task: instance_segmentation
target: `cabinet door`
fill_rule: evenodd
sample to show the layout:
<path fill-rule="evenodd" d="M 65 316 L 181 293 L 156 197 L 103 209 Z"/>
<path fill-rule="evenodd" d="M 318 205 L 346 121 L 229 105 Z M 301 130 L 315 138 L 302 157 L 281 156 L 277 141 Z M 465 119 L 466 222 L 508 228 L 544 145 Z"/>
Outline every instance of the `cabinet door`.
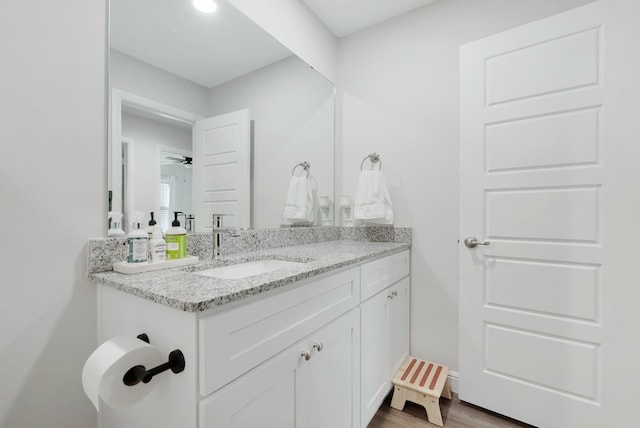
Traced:
<path fill-rule="evenodd" d="M 361 426 L 365 428 L 375 414 L 391 388 L 391 381 L 396 371 L 402 364 L 409 354 L 409 314 L 410 278 L 407 277 L 380 292 L 360 305 L 361 317 Z"/>
<path fill-rule="evenodd" d="M 410 278 L 406 277 L 394 285 L 389 289 L 392 298 L 388 300 L 387 306 L 388 328 L 389 379 L 392 379 L 398 369 L 409 355 L 409 348 L 410 322 L 409 314 Z"/>
<path fill-rule="evenodd" d="M 362 426 L 365 427 L 373 417 L 390 389 L 389 367 L 387 341 L 387 323 L 386 308 L 391 296 L 389 290 L 383 290 L 360 305 L 361 317 L 361 408 Z"/>
<path fill-rule="evenodd" d="M 300 356 L 301 346 L 294 346 L 276 356 L 201 402 L 200 407 L 200 428 L 293 428 L 301 426 L 296 421 L 296 388 L 300 381 L 301 370 L 307 369 Z"/>
<path fill-rule="evenodd" d="M 358 364 L 360 355 L 359 350 L 359 310 L 355 309 L 308 337 L 307 347 L 310 357 L 303 372 L 304 380 L 299 383 L 301 387 L 298 399 L 299 406 L 298 410 L 302 418 L 301 423 L 298 427 L 319 428 L 351 428 L 359 427 L 359 387 L 359 375 Z"/>
<path fill-rule="evenodd" d="M 200 405 L 200 428 L 350 428 L 359 426 L 358 395 L 359 375 L 358 366 L 359 356 L 359 321 L 358 310 L 354 309 L 261 365 L 202 401 Z M 308 360 L 301 355 L 305 351 L 310 356 Z"/>

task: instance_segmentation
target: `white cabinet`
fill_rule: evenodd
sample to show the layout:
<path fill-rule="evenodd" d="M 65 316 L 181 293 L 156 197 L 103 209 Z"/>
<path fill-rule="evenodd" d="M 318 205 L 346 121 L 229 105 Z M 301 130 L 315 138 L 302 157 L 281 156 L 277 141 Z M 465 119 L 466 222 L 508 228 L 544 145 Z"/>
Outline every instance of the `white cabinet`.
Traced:
<path fill-rule="evenodd" d="M 140 427 L 169 428 L 178 427 L 193 428 L 197 427 L 197 355 L 195 351 L 198 345 L 196 313 L 179 311 L 106 286 L 101 285 L 98 294 L 99 329 L 101 342 L 118 335 L 134 337 L 144 332 L 148 335 L 151 344 L 159 349 L 163 356 L 167 356 L 173 349 L 181 349 L 185 359 L 185 370 L 178 374 L 167 372 L 154 377 L 151 382 L 155 387 L 146 397 L 133 406 L 115 409 L 103 404 L 98 417 L 101 428 L 129 428 Z"/>
<path fill-rule="evenodd" d="M 359 356 L 359 319 L 357 309 L 353 309 L 346 314 L 305 338 L 201 402 L 200 407 L 200 428 L 324 428 L 328 427 L 345 428 L 358 426 L 359 410 L 353 399 L 358 387 L 359 373 L 357 364 Z"/>
<path fill-rule="evenodd" d="M 314 428 L 358 428 L 367 424 L 388 392 L 392 373 L 408 353 L 409 252 L 405 251 L 332 273 L 312 278 L 206 312 L 196 313 L 178 311 L 101 285 L 100 309 L 102 338 L 124 334 L 148 333 L 152 343 L 166 353 L 179 347 L 188 362 L 183 373 L 159 376 L 152 381 L 159 385 L 145 399 L 129 409 L 104 409 L 101 415 L 102 428 L 116 428 L 152 425 L 156 428 Z"/>
<path fill-rule="evenodd" d="M 358 305 L 359 297 L 360 272 L 357 267 L 342 272 L 311 281 L 282 293 L 273 294 L 233 308 L 202 317 L 199 322 L 200 362 L 200 395 L 206 396 L 255 367 Z"/>
<path fill-rule="evenodd" d="M 302 367 L 300 352 L 297 348 L 292 347 L 268 361 L 232 384 L 203 400 L 200 404 L 200 427 L 251 428 L 296 428 L 296 380 Z"/>
<path fill-rule="evenodd" d="M 365 271 L 369 270 L 377 272 L 375 276 L 375 283 L 378 288 L 387 286 L 360 304 L 361 317 L 361 426 L 366 427 L 375 414 L 385 397 L 392 387 L 391 381 L 395 373 L 409 354 L 409 312 L 410 280 L 408 276 L 408 265 L 403 279 L 391 284 L 389 283 L 401 275 L 402 270 L 398 267 L 408 261 L 408 252 L 397 255 L 395 262 L 389 259 L 385 261 L 387 267 L 374 266 L 374 270 L 363 265 L 363 277 L 362 290 L 366 287 L 364 283 Z M 385 272 L 396 273 L 392 275 L 386 275 L 386 282 L 381 281 L 380 277 L 385 277 Z M 400 256 L 404 254 L 406 258 Z"/>
<path fill-rule="evenodd" d="M 362 426 L 366 426 L 377 410 L 388 392 L 390 380 L 386 369 L 388 356 L 387 339 L 387 295 L 383 290 L 360 305 L 361 318 L 361 406 Z"/>
<path fill-rule="evenodd" d="M 388 289 L 391 294 L 391 298 L 387 302 L 387 310 L 386 314 L 387 318 L 388 334 L 389 371 L 390 379 L 393 377 L 398 369 L 409 355 L 410 339 L 410 278 L 406 277 Z"/>
<path fill-rule="evenodd" d="M 356 307 L 346 315 L 310 336 L 305 349 L 310 350 L 311 358 L 306 362 L 299 387 L 301 408 L 297 409 L 301 416 L 299 427 L 318 428 L 347 428 L 359 426 L 360 414 L 358 402 L 355 398 L 359 397 L 360 326 L 359 311 Z"/>
<path fill-rule="evenodd" d="M 410 252 L 408 250 L 385 257 L 366 263 L 361 266 L 361 302 L 366 300 L 410 273 Z"/>

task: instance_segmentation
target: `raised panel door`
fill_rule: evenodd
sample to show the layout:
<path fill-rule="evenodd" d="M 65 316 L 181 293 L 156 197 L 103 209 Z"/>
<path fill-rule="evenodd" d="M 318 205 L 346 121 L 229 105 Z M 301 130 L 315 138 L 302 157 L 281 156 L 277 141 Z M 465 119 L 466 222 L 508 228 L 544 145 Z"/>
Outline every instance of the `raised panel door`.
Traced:
<path fill-rule="evenodd" d="M 383 290 L 367 300 L 360 305 L 361 325 L 361 426 L 366 427 L 377 411 L 391 387 L 389 375 L 389 353 L 387 345 L 387 302 L 389 298 L 389 290 Z"/>
<path fill-rule="evenodd" d="M 636 23 L 627 17 L 640 15 L 639 1 L 610 0 L 598 1 L 461 47 L 460 232 L 460 276 L 459 299 L 460 321 L 460 399 L 541 427 L 593 427 L 627 425 L 640 418 L 640 411 L 632 398 L 640 378 L 636 369 L 640 348 L 632 327 L 637 324 L 638 279 L 637 246 L 639 206 L 631 190 L 640 179 L 637 165 L 639 132 L 636 82 L 640 67 L 635 51 L 640 32 Z M 466 248 L 464 238 L 474 235 L 486 244 Z"/>
<path fill-rule="evenodd" d="M 409 355 L 410 335 L 409 316 L 410 278 L 406 277 L 394 285 L 389 290 L 390 298 L 387 303 L 387 317 L 388 355 L 389 379 L 392 379 L 398 369 Z"/>
<path fill-rule="evenodd" d="M 250 111 L 245 109 L 197 121 L 193 129 L 193 206 L 196 218 L 196 232 L 212 231 L 213 219 L 212 214 L 224 214 L 230 217 L 230 224 L 226 225 L 241 228 L 250 228 L 251 196 L 250 186 L 251 168 Z"/>
<path fill-rule="evenodd" d="M 310 335 L 307 342 L 307 349 L 311 356 L 306 365 L 305 382 L 300 384 L 301 388 L 296 400 L 305 407 L 296 409 L 303 416 L 300 427 L 317 428 L 355 428 L 359 426 L 359 410 L 358 401 L 359 382 L 360 330 L 358 309 L 354 309 L 317 332 Z"/>
<path fill-rule="evenodd" d="M 205 399 L 200 404 L 200 428 L 301 428 L 296 422 L 296 393 L 297 385 L 300 381 L 301 374 L 306 368 L 300 355 L 299 347 L 294 346 L 273 358 L 224 388 Z"/>

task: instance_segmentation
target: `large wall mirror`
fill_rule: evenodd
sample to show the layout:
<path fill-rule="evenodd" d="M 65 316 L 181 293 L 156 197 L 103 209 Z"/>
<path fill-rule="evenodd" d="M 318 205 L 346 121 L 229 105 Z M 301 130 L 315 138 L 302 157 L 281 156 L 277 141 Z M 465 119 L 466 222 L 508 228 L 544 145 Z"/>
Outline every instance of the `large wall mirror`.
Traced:
<path fill-rule="evenodd" d="M 223 0 L 216 0 L 218 10 L 207 15 L 195 9 L 191 0 L 110 0 L 110 56 L 109 61 L 110 113 L 109 181 L 110 211 L 124 212 L 123 229 L 128 230 L 135 211 L 143 212 L 146 221 L 152 211 L 164 229 L 169 226 L 174 211 L 182 212 L 178 220 L 193 231 L 208 231 L 211 226 L 210 213 L 226 214 L 225 224 L 247 228 L 273 228 L 287 223 L 282 215 L 294 166 L 308 161 L 318 197 L 334 198 L 334 85 L 232 6 Z M 296 168 L 294 174 L 307 173 Z M 317 215 L 314 225 L 321 224 Z"/>

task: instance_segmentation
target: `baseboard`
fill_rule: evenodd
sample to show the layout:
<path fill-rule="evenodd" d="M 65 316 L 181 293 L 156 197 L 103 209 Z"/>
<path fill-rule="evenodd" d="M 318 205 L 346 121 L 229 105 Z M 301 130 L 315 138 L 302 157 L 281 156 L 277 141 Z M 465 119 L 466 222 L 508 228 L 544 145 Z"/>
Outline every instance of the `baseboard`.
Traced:
<path fill-rule="evenodd" d="M 459 391 L 458 387 L 459 373 L 454 371 L 450 370 L 448 375 L 449 385 L 452 392 L 457 393 Z"/>

